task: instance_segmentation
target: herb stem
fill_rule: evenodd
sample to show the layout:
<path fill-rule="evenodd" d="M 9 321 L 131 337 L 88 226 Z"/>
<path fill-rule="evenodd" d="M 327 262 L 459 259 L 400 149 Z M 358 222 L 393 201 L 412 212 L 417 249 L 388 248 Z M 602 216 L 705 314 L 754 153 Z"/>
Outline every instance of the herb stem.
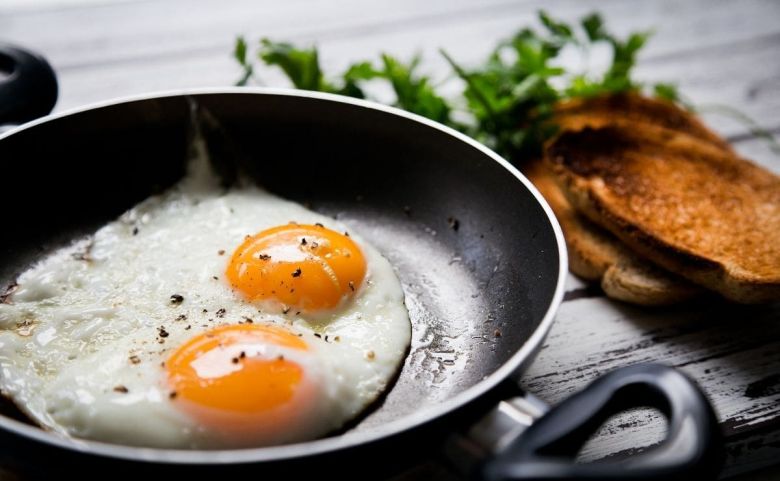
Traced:
<path fill-rule="evenodd" d="M 467 83 L 490 116 L 495 119 L 496 115 L 490 103 L 484 95 L 478 85 L 473 80 L 470 74 L 463 69 L 444 49 L 438 49 L 441 54 L 457 74 L 461 78 Z"/>

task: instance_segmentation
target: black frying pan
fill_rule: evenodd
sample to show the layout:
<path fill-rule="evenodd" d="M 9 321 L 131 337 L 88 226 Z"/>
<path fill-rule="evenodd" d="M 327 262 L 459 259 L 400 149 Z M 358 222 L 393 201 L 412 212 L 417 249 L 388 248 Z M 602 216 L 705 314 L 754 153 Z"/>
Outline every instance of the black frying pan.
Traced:
<path fill-rule="evenodd" d="M 518 171 L 483 145 L 438 124 L 393 108 L 332 95 L 265 89 L 214 89 L 149 96 L 108 103 L 32 121 L 0 136 L 0 164 L 4 204 L 0 242 L 0 282 L 8 283 L 40 255 L 96 228 L 181 177 L 193 118 L 203 127 L 213 155 L 229 178 L 230 166 L 240 161 L 267 189 L 344 221 L 379 248 L 395 267 L 402 282 L 413 325 L 413 346 L 396 384 L 374 409 L 344 432 L 317 441 L 276 447 L 225 451 L 185 451 L 137 448 L 62 438 L 35 427 L 7 402 L 0 420 L 0 459 L 32 477 L 180 476 L 285 476 L 310 475 L 366 478 L 386 476 L 436 452 L 442 452 L 468 476 L 489 479 L 712 479 L 722 462 L 718 427 L 712 410 L 693 382 L 678 372 L 659 365 L 632 366 L 607 375 L 546 414 L 544 405 L 519 389 L 516 379 L 541 345 L 562 297 L 567 255 L 559 227 L 542 197 Z M 655 406 L 668 417 L 668 437 L 663 443 L 635 456 L 612 463 L 574 464 L 574 457 L 586 438 L 611 415 L 632 406 Z M 48 76 L 41 59 L 7 47 L 0 51 L 0 67 L 11 72 L 0 86 L 0 125 L 37 115 L 24 108 L 30 95 L 41 100 L 55 77 L 26 90 L 24 80 L 31 70 Z"/>

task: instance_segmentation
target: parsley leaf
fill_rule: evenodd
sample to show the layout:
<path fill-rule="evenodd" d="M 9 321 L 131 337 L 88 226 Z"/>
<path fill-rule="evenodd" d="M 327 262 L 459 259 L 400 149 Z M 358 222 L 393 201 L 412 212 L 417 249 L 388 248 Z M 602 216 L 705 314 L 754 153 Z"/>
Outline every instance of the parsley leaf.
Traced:
<path fill-rule="evenodd" d="M 253 64 L 247 60 L 247 43 L 243 37 L 239 36 L 236 41 L 233 56 L 242 68 L 243 72 L 242 75 L 236 84 L 240 86 L 246 85 L 248 81 L 253 75 Z"/>
<path fill-rule="evenodd" d="M 377 76 L 389 81 L 396 95 L 395 106 L 413 112 L 444 124 L 451 124 L 451 108 L 447 101 L 437 94 L 428 77 L 416 75 L 415 71 L 420 62 L 421 56 L 415 56 L 407 65 L 388 54 L 382 54 L 382 67 Z"/>
<path fill-rule="evenodd" d="M 635 32 L 624 38 L 619 38 L 608 31 L 602 17 L 593 12 L 573 24 L 556 19 L 541 10 L 538 15 L 542 31 L 524 27 L 510 38 L 499 43 L 480 65 L 466 68 L 445 51 L 440 52 L 463 83 L 463 89 L 459 98 L 447 99 L 438 94 L 430 77 L 417 73 L 422 59 L 419 55 L 406 62 L 385 53 L 376 61 L 364 61 L 353 64 L 336 76 L 326 77 L 320 65 L 317 47 L 302 48 L 288 43 L 262 39 L 256 56 L 264 65 L 281 68 L 295 88 L 340 94 L 358 98 L 370 98 L 368 83 L 385 83 L 396 94 L 392 104 L 462 131 L 492 148 L 505 157 L 517 162 L 539 154 L 543 143 L 557 132 L 553 119 L 557 103 L 571 99 L 649 90 L 657 97 L 693 108 L 683 101 L 675 85 L 667 83 L 644 85 L 634 80 L 632 74 L 639 53 L 651 36 L 651 31 Z M 564 49 L 575 50 L 587 58 L 592 48 L 597 45 L 606 45 L 611 49 L 612 59 L 607 69 L 599 76 L 590 71 L 571 71 L 560 67 L 560 57 Z M 237 85 L 244 85 L 251 79 L 255 79 L 255 69 L 246 40 L 240 36 L 236 42 L 233 55 L 243 71 Z M 466 123 L 455 119 L 457 113 L 465 114 L 471 120 Z"/>
<path fill-rule="evenodd" d="M 607 34 L 604 28 L 604 24 L 601 18 L 598 14 L 593 13 L 588 15 L 581 20 L 581 24 L 586 34 L 589 41 L 594 42 L 599 40 L 603 40 L 607 38 Z"/>
<path fill-rule="evenodd" d="M 462 93 L 475 120 L 471 134 L 506 157 L 517 160 L 538 154 L 544 141 L 558 130 L 551 122 L 556 104 L 566 99 L 641 90 L 642 86 L 630 77 L 638 54 L 650 35 L 646 32 L 633 33 L 623 40 L 608 33 L 600 16 L 593 14 L 585 16 L 576 27 L 554 19 L 542 10 L 538 18 L 545 31 L 538 32 L 530 28 L 521 29 L 510 41 L 500 43 L 483 64 L 470 70 L 463 67 L 444 51 L 443 55 L 466 85 Z M 600 78 L 594 78 L 590 72 L 573 73 L 557 66 L 559 54 L 568 46 L 573 46 L 586 55 L 596 42 L 604 42 L 612 48 L 612 63 Z M 669 99 L 673 92 L 669 85 L 664 85 L 655 91 Z"/>
<path fill-rule="evenodd" d="M 319 64 L 319 55 L 316 48 L 298 48 L 289 43 L 272 41 L 264 37 L 261 41 L 259 56 L 267 65 L 274 65 L 280 67 L 297 89 L 311 90 L 335 93 L 337 89 L 325 80 Z"/>
<path fill-rule="evenodd" d="M 364 85 L 369 81 L 379 80 L 389 84 L 396 97 L 393 105 L 448 125 L 457 125 L 451 118 L 452 106 L 436 92 L 430 78 L 417 73 L 417 69 L 421 62 L 421 56 L 415 56 L 407 63 L 387 54 L 382 54 L 378 66 L 366 61 L 353 64 L 332 80 L 325 77 L 319 63 L 318 51 L 315 47 L 301 48 L 288 43 L 276 42 L 266 38 L 262 39 L 258 57 L 265 65 L 278 67 L 283 71 L 295 88 L 346 95 L 357 98 L 367 98 Z M 237 84 L 244 85 L 253 75 L 252 65 L 246 60 L 247 45 L 243 38 L 239 38 L 236 44 L 234 57 L 244 69 L 243 75 Z"/>
<path fill-rule="evenodd" d="M 573 29 L 568 25 L 562 22 L 553 19 L 544 11 L 539 11 L 539 19 L 543 25 L 554 38 L 569 40 L 574 40 Z"/>
<path fill-rule="evenodd" d="M 681 98 L 678 89 L 676 85 L 669 83 L 658 83 L 653 86 L 653 91 L 655 96 L 659 98 L 674 102 L 681 102 Z"/>

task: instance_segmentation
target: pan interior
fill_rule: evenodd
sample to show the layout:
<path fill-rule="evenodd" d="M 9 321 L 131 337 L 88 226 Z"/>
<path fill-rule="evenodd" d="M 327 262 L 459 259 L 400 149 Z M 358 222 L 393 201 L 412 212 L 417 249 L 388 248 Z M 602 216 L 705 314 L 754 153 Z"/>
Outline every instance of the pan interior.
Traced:
<path fill-rule="evenodd" d="M 531 336 L 549 309 L 559 277 L 558 249 L 553 228 L 537 200 L 510 172 L 478 149 L 442 131 L 409 119 L 361 106 L 327 100 L 275 94 L 222 93 L 193 96 L 212 120 L 205 132 L 213 155 L 229 177 L 232 165 L 239 162 L 268 190 L 341 220 L 374 244 L 393 265 L 403 286 L 413 327 L 412 347 L 395 385 L 373 410 L 349 428 L 363 431 L 447 400 L 484 379 L 507 361 Z M 169 186 L 181 177 L 188 143 L 190 107 L 187 96 L 170 96 L 117 104 L 62 117 L 19 132 L 0 142 L 0 165 L 5 179 L 16 179 L 5 186 L 4 236 L 0 236 L 0 282 L 8 283 L 39 256 L 101 226 L 147 196 Z M 8 402 L 2 409 L 6 416 L 20 417 Z"/>

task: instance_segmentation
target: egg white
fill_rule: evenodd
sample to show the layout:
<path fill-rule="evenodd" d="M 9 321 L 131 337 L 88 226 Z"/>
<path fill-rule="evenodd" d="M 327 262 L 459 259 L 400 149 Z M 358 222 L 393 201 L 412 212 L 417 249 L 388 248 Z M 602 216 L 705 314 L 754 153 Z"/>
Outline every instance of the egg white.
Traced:
<path fill-rule="evenodd" d="M 367 276 L 354 298 L 324 316 L 310 317 L 297 312 L 261 312 L 261 306 L 244 301 L 224 280 L 224 272 L 233 250 L 250 234 L 292 221 L 309 224 L 320 223 L 333 230 L 348 231 L 345 225 L 253 186 L 221 190 L 201 159 L 185 179 L 164 194 L 147 199 L 89 237 L 51 254 L 19 276 L 15 290 L 0 307 L 0 389 L 41 426 L 65 435 L 131 445 L 173 448 L 223 448 L 286 443 L 316 438 L 340 427 L 369 406 L 394 378 L 410 345 L 411 327 L 400 283 L 388 261 L 356 233 L 349 232 L 366 256 Z M 201 424 L 177 407 L 167 387 L 162 363 L 188 338 L 223 324 L 235 324 L 250 319 L 254 323 L 272 323 L 289 326 L 311 346 L 309 355 L 296 360 L 320 389 L 314 409 L 298 416 L 281 432 L 236 437 Z M 173 294 L 184 297 L 181 303 L 171 302 Z M 161 326 L 168 335 L 160 337 Z"/>

